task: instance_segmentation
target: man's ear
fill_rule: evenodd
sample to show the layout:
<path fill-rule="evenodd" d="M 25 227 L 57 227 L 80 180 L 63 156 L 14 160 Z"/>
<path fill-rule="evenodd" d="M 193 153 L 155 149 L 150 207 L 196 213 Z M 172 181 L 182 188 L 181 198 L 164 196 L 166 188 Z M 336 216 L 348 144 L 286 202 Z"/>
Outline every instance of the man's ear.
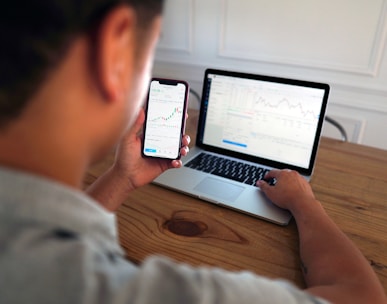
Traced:
<path fill-rule="evenodd" d="M 114 101 L 120 99 L 123 95 L 125 91 L 133 64 L 133 59 L 135 51 L 135 47 L 136 16 L 135 12 L 132 8 L 123 5 L 112 10 L 105 18 L 101 24 L 96 39 L 96 44 L 97 50 L 91 50 L 96 54 L 94 64 L 96 64 L 97 80 L 104 98 L 109 101 Z"/>

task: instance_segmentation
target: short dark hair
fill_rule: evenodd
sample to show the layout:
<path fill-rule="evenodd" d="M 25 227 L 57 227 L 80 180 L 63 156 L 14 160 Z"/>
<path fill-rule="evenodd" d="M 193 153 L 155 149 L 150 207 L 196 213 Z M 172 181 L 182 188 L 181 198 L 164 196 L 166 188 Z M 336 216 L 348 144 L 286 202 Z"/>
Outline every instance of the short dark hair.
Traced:
<path fill-rule="evenodd" d="M 125 4 L 131 6 L 136 10 L 139 26 L 146 27 L 156 16 L 161 14 L 164 0 L 10 0 L 3 4 L 0 10 L 0 39 L 1 43 L 0 54 L 0 128 L 5 126 L 8 122 L 18 117 L 22 112 L 28 100 L 35 92 L 44 80 L 50 70 L 60 62 L 74 38 L 83 33 L 87 33 L 97 27 L 109 11 L 116 6 Z"/>

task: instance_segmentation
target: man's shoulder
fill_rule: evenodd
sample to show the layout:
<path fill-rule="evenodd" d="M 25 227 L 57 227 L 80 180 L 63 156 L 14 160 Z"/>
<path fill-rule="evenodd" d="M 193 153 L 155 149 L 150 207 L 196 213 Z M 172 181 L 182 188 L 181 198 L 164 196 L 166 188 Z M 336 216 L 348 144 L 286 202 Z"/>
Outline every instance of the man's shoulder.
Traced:
<path fill-rule="evenodd" d="M 94 299 L 89 303 L 99 303 L 96 298 L 100 290 L 104 290 L 111 295 L 115 292 L 115 284 L 121 279 L 123 285 L 127 285 L 130 280 L 137 272 L 137 268 L 125 260 L 121 253 L 101 246 L 83 236 L 66 230 L 31 224 L 14 229 L 12 238 L 7 238 L 6 242 L 0 241 L 4 245 L 0 251 L 0 294 L 5 303 L 24 303 L 28 302 L 51 303 L 84 303 L 86 299 Z"/>

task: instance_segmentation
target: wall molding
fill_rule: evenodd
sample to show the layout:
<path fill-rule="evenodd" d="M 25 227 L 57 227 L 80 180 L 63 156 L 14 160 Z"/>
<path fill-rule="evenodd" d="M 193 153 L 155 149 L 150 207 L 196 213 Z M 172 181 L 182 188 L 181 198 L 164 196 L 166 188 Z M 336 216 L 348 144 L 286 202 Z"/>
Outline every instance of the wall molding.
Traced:
<path fill-rule="evenodd" d="M 313 60 L 305 59 L 307 58 L 297 59 L 293 57 L 270 55 L 257 52 L 245 51 L 241 51 L 237 49 L 231 49 L 226 47 L 226 34 L 227 36 L 226 23 L 228 4 L 229 0 L 222 0 L 222 6 L 219 43 L 217 57 L 241 60 L 245 61 L 252 60 L 258 62 L 286 65 L 302 68 L 308 68 L 332 71 L 341 73 L 345 73 L 370 77 L 376 77 L 379 72 L 387 39 L 387 0 L 383 0 L 381 9 L 371 49 L 369 54 L 368 63 L 364 65 L 359 65 L 341 64 L 337 62 L 333 62 Z"/>
<path fill-rule="evenodd" d="M 383 3 L 381 12 L 379 18 L 377 29 L 375 36 L 373 47 L 370 57 L 369 66 L 370 76 L 376 77 L 379 73 L 380 68 L 383 57 L 384 50 L 386 46 L 387 42 L 387 0 L 384 0 Z"/>
<path fill-rule="evenodd" d="M 164 17 L 164 21 L 160 40 L 157 47 L 157 52 L 172 52 L 177 55 L 188 54 L 192 54 L 193 50 L 193 41 L 194 19 L 194 0 L 181 0 L 177 3 L 182 6 L 179 10 L 179 14 L 184 14 L 186 16 L 182 18 L 185 23 L 180 25 L 179 22 L 175 20 L 176 16 L 176 3 L 172 1 L 167 1 L 165 7 Z M 167 39 L 163 39 L 163 35 L 169 36 L 171 33 L 176 34 L 175 28 L 185 29 L 185 31 L 180 31 L 180 40 L 186 41 L 182 44 L 176 44 L 172 43 Z"/>

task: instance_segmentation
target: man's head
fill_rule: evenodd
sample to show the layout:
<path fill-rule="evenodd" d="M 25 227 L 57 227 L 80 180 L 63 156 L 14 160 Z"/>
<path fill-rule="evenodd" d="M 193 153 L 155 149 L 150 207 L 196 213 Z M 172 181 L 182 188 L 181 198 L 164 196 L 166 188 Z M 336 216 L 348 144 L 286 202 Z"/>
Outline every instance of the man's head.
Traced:
<path fill-rule="evenodd" d="M 113 147 L 136 118 L 143 101 L 150 78 L 154 52 L 161 26 L 162 0 L 10 0 L 0 8 L 0 38 L 2 46 L 0 50 L 0 164 L 46 176 L 73 185 L 80 185 L 83 173 L 90 164 L 100 159 Z"/>
<path fill-rule="evenodd" d="M 129 5 L 136 13 L 136 18 L 139 40 L 143 32 L 149 28 L 156 16 L 160 15 L 162 8 L 162 0 L 33 0 L 20 1 L 15 0 L 5 2 L 0 11 L 0 38 L 2 46 L 0 50 L 0 130 L 11 121 L 19 117 L 25 108 L 27 103 L 49 75 L 62 61 L 73 41 L 81 35 L 87 35 L 91 44 L 95 44 L 95 51 L 99 53 L 98 44 L 98 37 L 101 24 L 109 13 L 115 8 L 121 5 Z M 99 55 L 91 54 L 91 58 Z"/>

